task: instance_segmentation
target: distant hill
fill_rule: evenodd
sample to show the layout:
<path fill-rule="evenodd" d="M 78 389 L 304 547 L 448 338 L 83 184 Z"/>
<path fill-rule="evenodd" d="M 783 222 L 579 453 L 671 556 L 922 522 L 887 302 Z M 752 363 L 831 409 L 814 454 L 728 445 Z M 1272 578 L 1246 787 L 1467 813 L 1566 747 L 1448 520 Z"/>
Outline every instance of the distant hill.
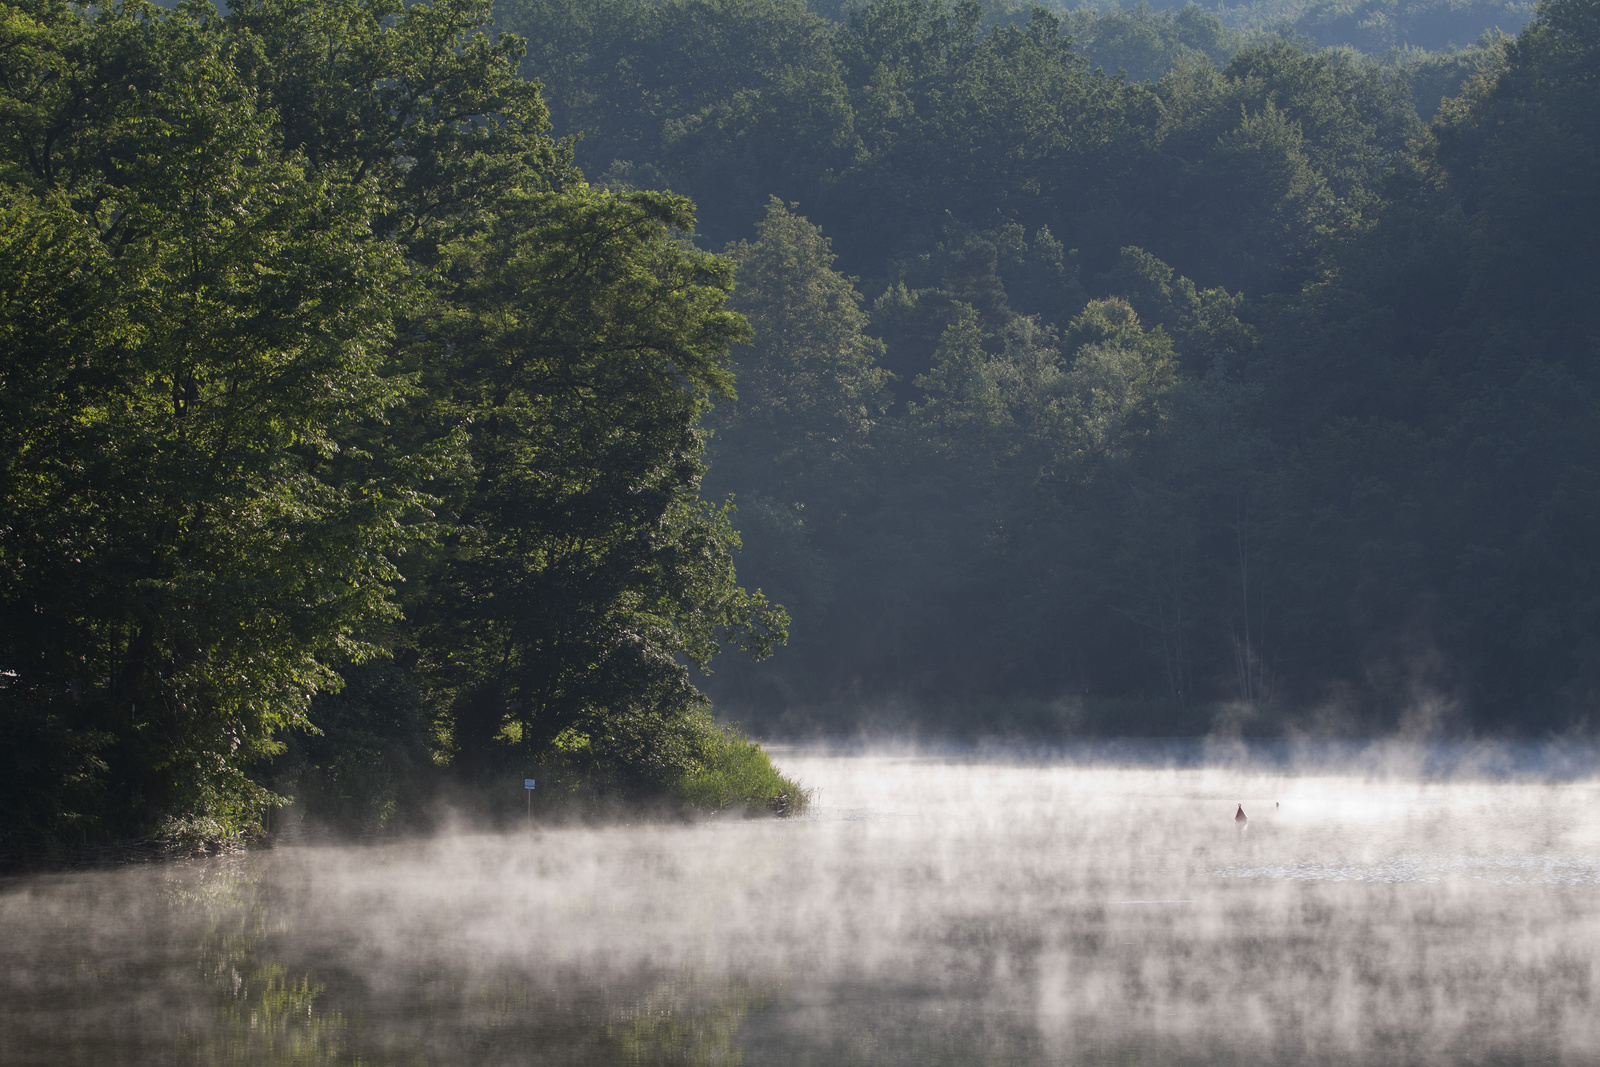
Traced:
<path fill-rule="evenodd" d="M 1431 52 L 1467 49 L 1493 31 L 1514 35 L 1532 18 L 1535 4 L 1518 0 L 1250 0 L 1237 4 L 1218 2 L 1189 3 L 1140 0 L 1139 4 L 1075 4 L 1047 1 L 1041 4 L 1075 27 L 1093 61 L 1111 71 L 1123 66 L 1134 78 L 1159 77 L 1166 70 L 1146 68 L 1142 59 L 1174 36 L 1209 52 L 1192 37 L 1200 14 L 1212 16 L 1222 28 L 1243 36 L 1258 34 L 1301 38 L 1301 42 L 1321 47 L 1348 47 L 1368 55 L 1421 50 Z M 990 0 L 982 4 L 986 21 L 1003 24 L 1025 21 L 1033 4 L 1010 0 Z M 811 0 L 812 11 L 845 23 L 857 0 Z"/>

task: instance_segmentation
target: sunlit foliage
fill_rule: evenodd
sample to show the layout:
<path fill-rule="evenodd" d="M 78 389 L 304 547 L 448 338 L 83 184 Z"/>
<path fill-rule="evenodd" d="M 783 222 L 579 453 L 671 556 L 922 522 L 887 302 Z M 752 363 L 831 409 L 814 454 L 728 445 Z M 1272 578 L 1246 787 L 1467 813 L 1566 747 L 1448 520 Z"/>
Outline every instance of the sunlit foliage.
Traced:
<path fill-rule="evenodd" d="M 745 328 L 723 305 L 728 264 L 680 249 L 671 232 L 693 228 L 691 208 L 678 197 L 591 191 L 551 132 L 536 86 L 517 76 L 521 42 L 487 33 L 486 4 L 241 1 L 225 16 L 203 4 L 82 9 L 49 0 L 0 7 L 0 108 L 6 117 L 0 192 L 0 648 L 5 834 L 31 839 L 154 831 L 198 840 L 253 826 L 278 783 L 315 794 L 392 776 L 396 744 L 420 766 L 418 730 L 438 732 L 433 758 L 489 766 L 511 740 L 523 763 L 569 728 L 594 738 L 595 766 L 641 788 L 661 788 L 699 766 L 697 744 L 721 741 L 675 655 L 705 666 L 725 635 L 761 654 L 782 637 L 782 614 L 734 584 L 726 513 L 699 503 L 699 412 L 729 387 L 720 359 Z M 330 718 L 354 750 L 299 748 L 274 780 L 265 770 L 288 736 L 318 733 L 314 696 L 336 692 L 349 677 L 370 703 L 345 701 Z M 396 655 L 401 678 L 373 686 L 370 664 Z M 366 806 L 380 822 L 393 801 L 380 781 Z M 385 755 L 363 771 L 361 738 Z"/>

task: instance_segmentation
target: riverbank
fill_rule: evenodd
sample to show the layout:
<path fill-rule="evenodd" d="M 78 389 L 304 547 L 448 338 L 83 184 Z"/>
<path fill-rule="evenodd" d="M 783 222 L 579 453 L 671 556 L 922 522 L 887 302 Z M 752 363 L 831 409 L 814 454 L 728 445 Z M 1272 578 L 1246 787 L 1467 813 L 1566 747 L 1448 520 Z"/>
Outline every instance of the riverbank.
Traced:
<path fill-rule="evenodd" d="M 462 781 L 441 768 L 399 784 L 390 778 L 377 803 L 334 782 L 301 783 L 309 787 L 285 792 L 290 802 L 267 811 L 258 827 L 222 838 L 188 833 L 95 840 L 38 840 L 22 846 L 0 844 L 0 875 L 117 867 L 221 855 L 288 845 L 370 844 L 463 829 L 493 832 L 535 823 L 542 827 L 646 823 L 682 823 L 714 818 L 787 818 L 805 812 L 813 792 L 779 770 L 765 750 L 734 727 L 725 727 L 710 738 L 691 771 L 654 790 L 629 789 L 595 769 L 575 762 L 543 761 L 528 778 L 504 773 Z"/>

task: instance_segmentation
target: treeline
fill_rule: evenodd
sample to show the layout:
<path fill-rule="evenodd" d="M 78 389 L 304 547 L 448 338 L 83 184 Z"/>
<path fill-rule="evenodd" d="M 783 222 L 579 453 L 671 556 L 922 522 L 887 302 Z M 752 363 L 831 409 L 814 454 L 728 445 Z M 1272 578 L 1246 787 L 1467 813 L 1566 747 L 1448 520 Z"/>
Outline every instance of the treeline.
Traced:
<path fill-rule="evenodd" d="M 1420 58 L 1419 53 L 1448 53 L 1470 49 L 1486 35 L 1517 33 L 1534 14 L 1535 4 L 1526 0 L 1254 0 L 1241 4 L 1213 3 L 1193 4 L 1196 13 L 1210 16 L 1236 32 L 1290 37 L 1312 47 L 1352 49 L 1391 63 Z M 1069 12 L 1066 4 L 1054 5 L 1059 12 L 1094 25 L 1103 21 L 1111 33 L 1098 35 L 1135 44 L 1149 32 L 1138 27 L 1156 17 L 1179 15 L 1187 8 L 1184 0 L 1168 0 L 1150 5 L 1140 3 L 1119 11 L 1104 12 L 1085 7 Z"/>
<path fill-rule="evenodd" d="M 1243 49 L 1280 39 L 1304 50 L 1335 48 L 1356 52 L 1400 74 L 1410 86 L 1413 101 L 1421 118 L 1432 119 L 1443 97 L 1452 96 L 1464 81 L 1489 69 L 1499 59 L 1502 35 L 1518 32 L 1533 12 L 1533 4 L 1398 4 L 1385 0 L 1352 5 L 1335 3 L 1207 9 L 1192 3 L 1159 11 L 1143 3 L 1127 9 L 1100 11 L 1082 8 L 1062 13 L 1063 24 L 1092 66 L 1126 74 L 1130 80 L 1157 80 L 1181 65 L 1210 63 L 1222 67 Z M 987 5 L 985 20 L 1019 22 L 1026 19 L 1026 8 Z"/>
<path fill-rule="evenodd" d="M 1097 728 L 1143 731 L 1190 706 L 1225 707 L 1249 728 L 1549 730 L 1584 722 L 1596 700 L 1600 425 L 1595 419 L 1600 6 L 1592 0 L 1548 0 L 1520 37 L 1489 40 L 1429 126 L 1419 119 L 1406 70 L 1271 39 L 1237 47 L 1221 66 L 1188 58 L 1152 82 L 1131 82 L 1089 64 L 1054 15 L 1037 8 L 1023 25 L 988 24 L 976 4 L 875 0 L 835 23 L 784 0 L 509 0 L 498 17 L 531 41 L 524 72 L 542 80 L 560 127 L 582 133 L 578 157 L 611 188 L 670 187 L 701 204 L 701 240 L 740 263 L 733 305 L 752 321 L 755 341 L 734 353 L 739 402 L 713 412 L 709 496 L 736 495 L 741 572 L 792 612 L 792 642 L 766 665 L 724 672 L 711 688 L 725 707 L 772 725 L 849 727 L 860 710 L 893 702 L 974 731 L 1007 702 L 1120 708 Z"/>
<path fill-rule="evenodd" d="M 1207 727 L 1219 709 L 1246 728 L 1551 730 L 1582 724 L 1596 700 L 1600 422 L 1596 420 L 1600 0 L 1547 0 L 1526 31 L 1427 69 L 1448 97 L 1425 125 L 1417 70 L 1270 36 L 1229 37 L 1204 13 L 1135 14 L 1177 43 L 1143 82 L 1095 64 L 1072 38 L 1110 25 L 921 0 L 875 0 L 831 21 L 790 0 L 510 0 L 495 12 L 468 0 L 241 0 L 224 16 L 205 4 L 92 8 L 29 0 L 0 5 L 0 435 L 0 832 L 10 844 L 151 833 L 196 838 L 244 832 L 290 795 L 298 812 L 374 828 L 404 816 L 407 799 L 448 794 L 504 806 L 525 774 L 588 795 L 783 809 L 803 799 L 753 744 L 716 724 L 701 688 L 753 726 L 852 729 L 858 709 L 895 702 L 944 729 L 1005 730 L 994 709 L 1052 708 L 1049 727 L 1139 732 Z M 768 662 L 696 677 L 723 643 L 763 656 Z"/>
<path fill-rule="evenodd" d="M 223 16 L 206 4 L 80 8 L 55 0 L 0 3 L 0 739 L 0 846 L 156 833 L 195 840 L 247 832 L 284 798 L 357 827 L 391 822 L 399 804 L 447 787 L 521 807 L 524 775 L 568 792 L 781 808 L 799 799 L 754 745 L 718 727 L 687 674 L 728 641 L 763 656 L 785 634 L 783 612 L 735 583 L 728 509 L 701 502 L 701 412 L 732 391 L 725 353 L 748 329 L 725 305 L 731 267 L 678 238 L 694 226 L 690 203 L 667 192 L 610 193 L 585 184 L 533 84 L 519 77 L 520 42 L 488 33 L 488 6 L 469 0 L 404 5 L 388 0 L 243 0 Z"/>

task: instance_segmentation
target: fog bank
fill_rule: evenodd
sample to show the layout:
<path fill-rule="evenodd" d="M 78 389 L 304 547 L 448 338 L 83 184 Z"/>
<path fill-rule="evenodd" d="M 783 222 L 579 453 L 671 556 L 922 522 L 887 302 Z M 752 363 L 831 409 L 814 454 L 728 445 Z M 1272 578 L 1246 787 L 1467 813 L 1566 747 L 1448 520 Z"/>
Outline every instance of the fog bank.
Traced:
<path fill-rule="evenodd" d="M 819 791 L 812 815 L 799 819 L 465 833 L 375 847 L 296 848 L 176 866 L 13 879 L 0 886 L 0 1060 L 7 1062 L 246 1062 L 715 1063 L 1258 1063 L 1591 1062 L 1600 1050 L 1593 1009 L 1600 931 L 1600 777 L 1429 773 L 1417 749 L 1301 763 L 1214 751 L 1197 759 L 1016 759 L 993 754 L 778 753 L 781 766 Z"/>

